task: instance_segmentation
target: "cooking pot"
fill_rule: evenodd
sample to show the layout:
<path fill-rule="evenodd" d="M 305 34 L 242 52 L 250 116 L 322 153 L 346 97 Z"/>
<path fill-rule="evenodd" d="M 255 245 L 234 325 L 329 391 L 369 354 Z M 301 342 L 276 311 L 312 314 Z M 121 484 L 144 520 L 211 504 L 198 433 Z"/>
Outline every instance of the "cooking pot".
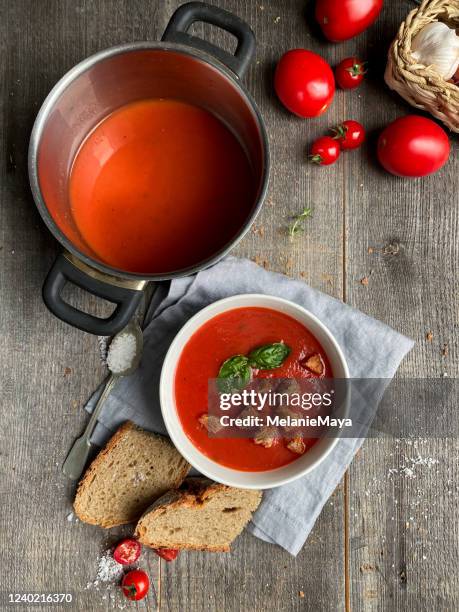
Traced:
<path fill-rule="evenodd" d="M 269 167 L 268 143 L 263 121 L 253 99 L 241 82 L 255 53 L 255 37 L 249 26 L 238 17 L 222 9 L 198 1 L 182 5 L 174 13 L 159 43 L 149 42 L 129 43 L 98 52 L 72 68 L 54 87 L 40 109 L 33 128 L 29 150 L 29 176 L 34 199 L 45 224 L 66 250 L 57 257 L 44 283 L 43 298 L 50 311 L 65 322 L 87 332 L 99 335 L 113 335 L 126 325 L 136 310 L 146 284 L 192 274 L 213 264 L 228 253 L 248 231 L 262 205 L 267 187 Z M 152 98 L 169 98 L 181 100 L 206 109 L 220 119 L 238 139 L 250 160 L 256 188 L 252 206 L 243 225 L 232 239 L 204 261 L 167 273 L 138 274 L 112 267 L 102 260 L 87 246 L 72 217 L 69 198 L 69 180 L 73 162 L 83 140 L 100 122 L 115 110 L 129 103 Z M 94 295 L 114 303 L 115 309 L 108 318 L 100 318 L 81 311 L 63 300 L 62 293 L 66 283 L 71 283 Z M 227 31 L 237 38 L 237 46 L 234 56 L 209 42 L 189 34 L 190 26 L 196 22 L 208 23 Z"/>

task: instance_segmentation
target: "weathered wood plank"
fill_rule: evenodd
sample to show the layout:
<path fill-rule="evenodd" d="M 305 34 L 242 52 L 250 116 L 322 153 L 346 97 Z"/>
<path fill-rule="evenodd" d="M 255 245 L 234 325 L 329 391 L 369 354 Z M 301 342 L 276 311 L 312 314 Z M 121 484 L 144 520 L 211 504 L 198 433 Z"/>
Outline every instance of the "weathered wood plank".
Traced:
<path fill-rule="evenodd" d="M 94 560 L 101 549 L 102 532 L 82 525 L 48 524 L 45 515 L 55 516 L 65 506 L 64 520 L 72 493 L 60 476 L 59 465 L 74 435 L 80 429 L 85 418 L 79 407 L 101 376 L 94 339 L 64 326 L 46 312 L 39 297 L 42 280 L 56 251 L 56 246 L 38 220 L 29 194 L 24 170 L 28 132 L 40 103 L 53 83 L 73 64 L 96 50 L 125 40 L 157 38 L 175 7 L 143 2 L 46 2 L 32 6 L 26 2 L 18 2 L 8 8 L 8 53 L 5 59 L 6 82 L 13 91 L 6 110 L 9 147 L 15 172 L 7 179 L 4 211 L 5 253 L 27 235 L 27 251 L 15 248 L 16 260 L 4 257 L 1 281 L 10 288 L 4 295 L 3 321 L 11 330 L 4 347 L 13 370 L 19 366 L 11 347 L 23 345 L 21 380 L 27 381 L 19 395 L 16 390 L 20 379 L 16 378 L 5 387 L 15 391 L 14 406 L 6 430 L 9 440 L 22 439 L 27 454 L 31 443 L 20 417 L 30 409 L 31 396 L 36 410 L 46 408 L 46 413 L 26 422 L 34 429 L 36 456 L 34 465 L 40 484 L 34 496 L 35 518 L 41 523 L 40 543 L 54 534 L 53 570 L 46 576 L 72 585 L 78 595 L 78 605 L 87 609 L 106 600 L 97 601 L 101 593 L 84 592 L 84 586 L 95 574 Z M 295 44 L 306 45 L 309 34 L 304 28 L 302 2 L 289 2 L 286 14 L 268 5 L 263 11 L 259 6 L 230 2 L 225 5 L 252 22 L 261 41 L 258 64 L 253 65 L 249 78 L 249 85 L 267 118 L 269 131 L 274 142 L 274 172 L 270 202 L 254 233 L 240 246 L 239 254 L 266 259 L 270 267 L 297 276 L 301 273 L 312 282 L 337 296 L 341 294 L 341 212 L 335 210 L 336 234 L 323 230 L 330 211 L 318 207 L 311 223 L 312 230 L 300 242 L 290 243 L 285 234 L 287 217 L 318 198 L 333 199 L 334 189 L 323 195 L 320 182 L 310 182 L 303 159 L 305 142 L 312 137 L 309 124 L 293 119 L 281 110 L 272 93 L 270 81 L 273 63 L 291 43 L 290 17 L 295 20 Z M 255 571 L 246 574 L 246 592 L 241 592 L 235 580 L 231 591 L 241 606 L 259 605 L 268 592 L 271 601 L 279 600 L 285 608 L 338 609 L 342 606 L 343 579 L 342 564 L 342 496 L 338 491 L 336 505 L 328 507 L 304 554 L 295 561 L 246 535 L 239 544 Z M 164 580 L 163 605 L 172 609 L 181 602 L 181 585 L 198 573 L 194 567 L 205 567 L 206 584 L 198 585 L 189 599 L 191 609 L 199 609 L 200 596 L 216 603 L 232 600 L 221 589 L 212 572 L 217 557 L 185 555 Z M 15 579 L 29 588 L 45 584 L 37 578 L 36 543 L 27 545 L 31 525 L 26 497 L 17 500 L 22 506 L 20 543 L 27 553 L 19 568 L 13 549 L 9 550 L 7 558 Z M 57 480 L 65 494 L 52 496 L 51 508 L 43 512 L 43 504 L 51 492 L 42 483 L 45 474 L 53 484 Z M 18 293 L 24 294 L 29 291 L 24 302 L 29 318 L 20 322 L 13 307 Z M 237 548 L 233 557 L 221 557 L 217 563 L 228 570 L 238 564 Z M 48 552 L 41 546 L 41 572 L 49 565 Z M 35 363 L 34 356 L 42 350 L 54 360 Z M 6 445 L 10 458 L 7 468 L 17 462 L 18 452 Z M 52 463 L 40 449 L 53 447 Z M 36 312 L 44 321 L 37 331 L 35 320 Z M 45 464 L 54 466 L 52 474 L 42 471 Z M 86 298 L 85 306 L 96 307 L 95 301 Z M 284 576 L 279 576 L 279 566 L 286 563 Z M 308 595 L 304 600 L 297 595 L 300 589 Z M 5 525 L 11 525 L 12 517 L 7 515 Z M 18 283 L 18 270 L 25 285 Z M 63 377 L 67 366 L 73 371 Z M 20 258 L 21 269 L 14 262 Z"/>
<path fill-rule="evenodd" d="M 222 0 L 217 4 L 235 13 L 251 24 L 258 42 L 257 55 L 247 77 L 247 86 L 259 105 L 267 126 L 272 154 L 272 174 L 267 202 L 252 232 L 245 238 L 236 251 L 238 255 L 252 258 L 271 269 L 305 280 L 335 296 L 342 297 L 342 199 L 342 179 L 337 184 L 324 181 L 321 169 L 306 164 L 307 144 L 337 120 L 339 112 L 336 108 L 326 117 L 312 123 L 295 118 L 282 108 L 272 88 L 273 69 L 281 54 L 290 48 L 314 46 L 336 61 L 336 50 L 313 38 L 305 19 L 305 6 L 303 1 L 271 2 L 246 2 L 242 0 Z M 279 549 L 258 541 L 246 533 L 237 542 L 231 555 L 185 553 L 173 564 L 162 564 L 162 609 L 177 612 L 185 606 L 191 610 L 255 611 L 259 609 L 329 611 L 344 610 L 344 560 L 343 495 L 340 487 L 320 518 L 302 553 L 295 560 Z M 307 231 L 292 242 L 286 232 L 291 216 L 309 205 L 313 207 L 313 218 L 307 222 Z M 221 42 L 228 39 L 206 28 L 214 41 Z M 168 15 L 181 3 L 177 0 L 168 0 Z M 299 596 L 300 591 L 304 592 L 305 598 Z"/>
<path fill-rule="evenodd" d="M 416 378 L 449 376 L 457 377 L 459 370 L 457 355 L 459 346 L 457 312 L 459 301 L 457 286 L 459 267 L 459 248 L 455 240 L 459 227 L 455 182 L 458 174 L 457 145 L 453 140 L 453 153 L 447 167 L 436 175 L 423 180 L 411 181 L 390 177 L 379 168 L 373 154 L 378 130 L 398 116 L 414 111 L 381 85 L 386 49 L 404 15 L 413 7 L 410 1 L 386 3 L 384 14 L 376 27 L 381 44 L 371 45 L 366 35 L 356 40 L 356 50 L 363 59 L 369 58 L 371 70 L 367 84 L 354 94 L 346 95 L 346 116 L 363 120 L 371 134 L 366 150 L 346 157 L 346 217 L 347 241 L 346 294 L 351 304 L 384 321 L 416 340 L 416 345 L 401 367 L 400 376 Z M 459 608 L 456 563 L 459 545 L 454 519 L 457 509 L 457 486 L 454 479 L 459 469 L 457 440 L 414 440 L 369 440 L 350 469 L 351 569 L 351 608 L 357 611 L 454 610 Z M 449 344 L 448 357 L 441 355 L 444 342 Z M 368 287 L 359 283 L 364 276 L 369 279 Z M 411 466 L 413 473 L 400 470 L 405 465 Z M 434 334 L 431 342 L 425 339 L 429 330 Z M 419 458 L 424 462 L 413 465 L 410 460 Z M 373 107 L 377 112 L 367 113 Z"/>
<path fill-rule="evenodd" d="M 1 191 L 0 226 L 0 313 L 2 369 L 0 388 L 2 413 L 0 490 L 4 501 L 0 514 L 2 562 L 9 569 L 2 581 L 2 598 L 5 592 L 73 592 L 75 610 L 111 609 L 117 603 L 125 605 L 119 592 L 113 602 L 106 588 L 85 588 L 97 577 L 97 557 L 117 536 L 117 531 L 109 533 L 67 520 L 74 491 L 61 473 L 60 467 L 71 443 L 87 419 L 81 406 L 104 375 L 98 359 L 97 339 L 62 324 L 48 313 L 41 300 L 41 284 L 58 248 L 37 215 L 28 187 L 26 164 L 28 139 L 34 117 L 44 97 L 58 78 L 76 62 L 97 49 L 126 40 L 156 36 L 155 26 L 146 18 L 156 13 L 147 2 L 19 1 L 1 4 L 1 35 L 2 139 L 5 143 L 0 152 L 0 187 Z M 145 561 L 154 586 L 158 586 L 159 562 L 151 553 Z M 84 305 L 96 311 L 101 307 L 86 296 Z M 150 609 L 155 607 L 154 597 L 149 597 Z"/>

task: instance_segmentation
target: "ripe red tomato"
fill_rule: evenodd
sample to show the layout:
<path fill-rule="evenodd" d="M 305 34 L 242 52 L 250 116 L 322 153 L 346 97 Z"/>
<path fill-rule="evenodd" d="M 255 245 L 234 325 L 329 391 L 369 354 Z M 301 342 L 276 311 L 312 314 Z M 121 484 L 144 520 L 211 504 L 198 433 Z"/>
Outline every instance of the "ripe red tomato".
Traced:
<path fill-rule="evenodd" d="M 179 553 L 179 550 L 174 549 L 160 548 L 158 549 L 154 549 L 154 550 L 158 556 L 159 556 L 168 562 L 175 560 Z"/>
<path fill-rule="evenodd" d="M 317 117 L 326 111 L 333 99 L 335 91 L 335 82 L 333 72 L 327 62 L 320 56 L 310 51 L 302 49 L 295 49 L 289 51 L 282 56 L 276 68 L 274 82 L 275 90 L 280 100 L 288 110 L 301 117 Z"/>
<path fill-rule="evenodd" d="M 318 139 L 313 143 L 311 150 L 310 161 L 319 165 L 330 165 L 336 162 L 340 155 L 340 147 L 338 142 L 331 137 L 327 136 Z"/>
<path fill-rule="evenodd" d="M 139 557 L 141 553 L 141 544 L 136 540 L 132 538 L 125 538 L 118 543 L 114 549 L 113 556 L 116 562 L 123 565 L 129 565 L 135 563 Z"/>
<path fill-rule="evenodd" d="M 324 34 L 330 41 L 337 42 L 347 40 L 356 36 L 361 33 L 374 23 L 382 10 L 383 0 L 317 0 L 316 5 L 316 18 L 321 27 Z"/>
<path fill-rule="evenodd" d="M 335 69 L 335 75 L 338 85 L 343 89 L 353 89 L 359 86 L 363 82 L 365 71 L 365 63 L 361 61 L 356 57 L 351 57 L 343 60 Z"/>
<path fill-rule="evenodd" d="M 366 134 L 364 127 L 356 121 L 351 120 L 347 120 L 332 130 L 335 134 L 334 139 L 339 142 L 342 150 L 350 150 L 359 148 L 365 140 Z"/>
<path fill-rule="evenodd" d="M 121 585 L 124 594 L 128 599 L 136 601 L 143 599 L 147 595 L 150 585 L 148 575 L 142 570 L 132 570 L 126 574 L 123 578 Z"/>
<path fill-rule="evenodd" d="M 395 175 L 405 177 L 424 177 L 437 171 L 448 161 L 450 150 L 450 143 L 447 135 L 442 128 L 430 119 L 415 115 L 409 115 L 395 120 L 384 129 L 379 138 L 377 150 L 379 161 L 387 171 Z"/>

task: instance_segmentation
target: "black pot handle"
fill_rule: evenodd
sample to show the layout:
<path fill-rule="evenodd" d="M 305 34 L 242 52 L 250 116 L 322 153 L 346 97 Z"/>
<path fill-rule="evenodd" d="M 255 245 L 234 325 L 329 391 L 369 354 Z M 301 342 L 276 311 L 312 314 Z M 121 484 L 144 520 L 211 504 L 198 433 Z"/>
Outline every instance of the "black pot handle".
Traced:
<path fill-rule="evenodd" d="M 83 331 L 102 336 L 110 336 L 115 334 L 127 325 L 135 312 L 142 297 L 142 290 L 132 289 L 113 285 L 93 277 L 72 263 L 64 254 L 60 254 L 55 261 L 44 283 L 43 290 L 43 298 L 46 305 L 53 314 L 63 321 Z M 92 294 L 109 301 L 117 305 L 113 313 L 107 318 L 100 318 L 81 311 L 65 302 L 62 298 L 62 291 L 68 281 Z"/>
<path fill-rule="evenodd" d="M 249 25 L 235 15 L 221 8 L 201 2 L 189 2 L 179 7 L 172 16 L 162 37 L 162 41 L 184 44 L 206 52 L 214 56 L 230 68 L 238 77 L 243 78 L 254 56 L 256 44 L 254 34 Z M 186 33 L 194 22 L 202 22 L 211 24 L 229 32 L 237 38 L 238 43 L 234 56 L 209 42 Z"/>

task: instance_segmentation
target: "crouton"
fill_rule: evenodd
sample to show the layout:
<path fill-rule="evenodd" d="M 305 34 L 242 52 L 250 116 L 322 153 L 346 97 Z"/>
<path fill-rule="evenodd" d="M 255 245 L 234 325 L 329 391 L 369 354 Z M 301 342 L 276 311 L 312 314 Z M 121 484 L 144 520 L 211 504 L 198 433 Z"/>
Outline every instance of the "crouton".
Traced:
<path fill-rule="evenodd" d="M 315 374 L 320 375 L 324 374 L 325 366 L 323 360 L 319 354 L 315 354 L 300 364 Z"/>

